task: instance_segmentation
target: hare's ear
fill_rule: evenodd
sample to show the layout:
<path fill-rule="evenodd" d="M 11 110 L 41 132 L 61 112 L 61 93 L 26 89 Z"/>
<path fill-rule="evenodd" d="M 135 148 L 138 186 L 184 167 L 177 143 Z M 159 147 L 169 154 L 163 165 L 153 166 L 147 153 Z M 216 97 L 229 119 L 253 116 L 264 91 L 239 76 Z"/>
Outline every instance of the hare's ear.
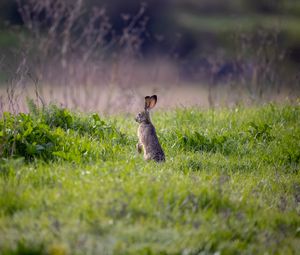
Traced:
<path fill-rule="evenodd" d="M 157 100 L 157 96 L 155 95 L 151 96 L 150 98 L 150 96 L 146 96 L 145 99 L 145 110 L 149 110 L 153 108 L 156 104 Z"/>
<path fill-rule="evenodd" d="M 148 110 L 150 108 L 150 104 L 151 100 L 150 96 L 146 96 L 145 99 L 145 110 Z"/>
<path fill-rule="evenodd" d="M 154 95 L 150 97 L 150 104 L 149 109 L 151 109 L 156 105 L 157 101 L 157 97 L 158 96 Z"/>

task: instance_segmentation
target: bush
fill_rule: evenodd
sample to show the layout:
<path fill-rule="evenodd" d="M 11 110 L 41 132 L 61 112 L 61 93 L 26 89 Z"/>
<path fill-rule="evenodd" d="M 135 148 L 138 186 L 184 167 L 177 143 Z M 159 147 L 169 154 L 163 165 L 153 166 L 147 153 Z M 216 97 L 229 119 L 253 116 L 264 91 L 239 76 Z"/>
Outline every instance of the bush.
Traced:
<path fill-rule="evenodd" d="M 0 154 L 1 158 L 16 157 L 24 157 L 27 162 L 37 158 L 47 161 L 59 158 L 70 161 L 75 161 L 79 162 L 82 158 L 88 158 L 100 156 L 104 156 L 113 145 L 117 143 L 121 145 L 126 143 L 126 137 L 111 124 L 109 124 L 100 119 L 99 115 L 94 113 L 85 117 L 73 113 L 68 110 L 52 105 L 43 109 L 38 109 L 31 105 L 31 110 L 29 114 L 22 113 L 15 115 L 6 112 L 0 120 L 0 137 L 1 141 Z M 99 151 L 92 150 L 91 142 L 99 142 L 103 145 Z"/>
<path fill-rule="evenodd" d="M 55 149 L 58 143 L 58 137 L 54 135 L 49 126 L 42 122 L 38 121 L 34 121 L 32 117 L 28 114 L 21 113 L 15 116 L 9 113 L 5 113 L 3 117 L 0 122 L 0 127 L 1 133 L 0 133 L 2 148 L 2 157 L 8 157 L 12 156 L 17 157 L 25 157 L 25 159 L 30 160 L 36 157 L 42 158 L 46 160 L 52 158 L 52 153 Z"/>

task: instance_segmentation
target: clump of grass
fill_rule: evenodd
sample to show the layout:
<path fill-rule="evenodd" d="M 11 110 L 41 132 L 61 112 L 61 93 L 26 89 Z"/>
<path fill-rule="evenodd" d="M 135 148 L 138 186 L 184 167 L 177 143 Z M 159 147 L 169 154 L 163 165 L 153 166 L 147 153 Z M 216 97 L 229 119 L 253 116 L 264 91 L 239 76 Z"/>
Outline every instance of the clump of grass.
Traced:
<path fill-rule="evenodd" d="M 1 196 L 0 199 L 0 212 L 4 214 L 5 215 L 9 215 L 11 216 L 18 212 L 23 210 L 24 209 L 29 208 L 30 202 L 24 193 L 24 187 L 19 187 L 18 185 L 14 185 L 10 183 L 8 184 L 4 184 L 1 188 L 1 193 L 5 194 L 5 196 Z"/>
<path fill-rule="evenodd" d="M 224 134 L 222 135 L 210 135 L 196 131 L 191 131 L 187 130 L 183 133 L 179 131 L 175 131 L 175 136 L 173 140 L 177 141 L 176 144 L 180 148 L 188 151 L 192 150 L 193 151 L 198 151 L 215 152 L 220 151 L 226 154 L 233 153 L 235 148 L 233 142 L 234 144 L 234 138 Z"/>
<path fill-rule="evenodd" d="M 29 245 L 24 243 L 20 241 L 17 246 L 15 250 L 8 249 L 3 251 L 2 255 L 41 255 L 46 254 L 45 251 L 45 250 L 42 244 L 37 245 L 35 244 Z M 56 253 L 51 253 L 52 255 L 56 254 Z M 57 254 L 61 254 L 62 253 L 58 253 Z"/>

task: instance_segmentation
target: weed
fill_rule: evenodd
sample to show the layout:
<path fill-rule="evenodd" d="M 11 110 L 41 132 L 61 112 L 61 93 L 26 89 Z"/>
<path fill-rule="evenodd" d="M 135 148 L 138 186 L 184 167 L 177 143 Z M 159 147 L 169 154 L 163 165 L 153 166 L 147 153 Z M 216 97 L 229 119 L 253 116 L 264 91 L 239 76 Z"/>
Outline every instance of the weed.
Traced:
<path fill-rule="evenodd" d="M 112 125 L 107 123 L 100 119 L 99 115 L 93 114 L 83 117 L 75 114 L 66 109 L 60 108 L 54 105 L 50 105 L 49 107 L 41 109 L 33 108 L 32 112 L 28 114 L 22 113 L 15 115 L 6 112 L 0 122 L 0 138 L 2 138 L 2 157 L 23 157 L 28 161 L 38 158 L 48 161 L 58 157 L 66 160 L 79 162 L 81 158 L 86 158 L 96 156 L 96 151 L 92 149 L 88 140 L 89 136 L 96 142 L 110 141 L 108 142 L 121 145 L 126 143 L 126 137 Z M 102 156 L 107 158 L 108 147 L 103 147 Z M 84 138 L 82 140 L 78 140 L 79 137 L 86 137 L 86 143 Z M 99 155 L 102 153 L 99 150 Z"/>

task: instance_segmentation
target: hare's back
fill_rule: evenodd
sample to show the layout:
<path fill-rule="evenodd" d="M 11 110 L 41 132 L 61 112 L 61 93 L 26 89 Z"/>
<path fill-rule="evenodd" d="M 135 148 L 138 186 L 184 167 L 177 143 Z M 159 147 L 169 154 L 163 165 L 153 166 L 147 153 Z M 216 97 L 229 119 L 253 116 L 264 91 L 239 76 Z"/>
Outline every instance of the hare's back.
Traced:
<path fill-rule="evenodd" d="M 154 154 L 163 154 L 163 151 L 159 142 L 156 132 L 155 127 L 151 124 L 147 124 L 149 125 L 144 125 L 144 126 L 140 128 L 140 141 L 143 145 L 145 149 L 146 153 L 150 153 L 153 157 Z"/>
<path fill-rule="evenodd" d="M 157 140 L 156 132 L 155 127 L 151 124 L 141 124 L 139 127 L 138 131 L 138 135 L 140 140 L 143 144 L 148 144 L 152 142 L 150 141 Z"/>

